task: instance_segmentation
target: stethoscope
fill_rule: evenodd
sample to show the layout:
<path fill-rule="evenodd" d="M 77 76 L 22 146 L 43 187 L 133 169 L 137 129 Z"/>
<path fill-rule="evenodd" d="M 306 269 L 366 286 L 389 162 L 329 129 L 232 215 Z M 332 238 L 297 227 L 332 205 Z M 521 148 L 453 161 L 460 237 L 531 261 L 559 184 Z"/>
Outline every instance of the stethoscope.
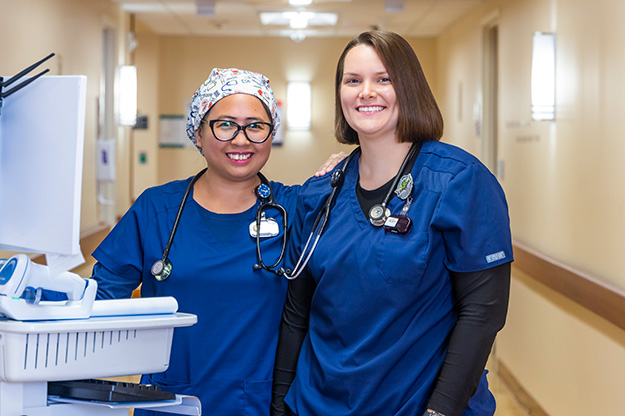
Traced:
<path fill-rule="evenodd" d="M 309 261 L 328 222 L 331 210 L 341 189 L 344 182 L 345 172 L 349 162 L 355 155 L 361 151 L 359 146 L 346 158 L 343 165 L 340 170 L 335 170 L 332 175 L 331 181 L 332 191 L 328 196 L 323 208 L 317 216 L 313 224 L 310 234 L 299 258 L 293 270 L 282 270 L 282 275 L 291 280 L 297 278 L 305 268 Z M 413 143 L 400 168 L 392 184 L 390 189 L 382 203 L 374 205 L 371 209 L 369 213 L 370 222 L 375 226 L 384 226 L 388 231 L 404 234 L 409 230 L 410 222 L 407 227 L 402 221 L 401 227 L 394 226 L 387 228 L 385 223 L 391 215 L 387 207 L 392 195 L 393 190 L 397 188 L 402 173 L 409 162 L 421 148 L 421 143 Z"/>
<path fill-rule="evenodd" d="M 273 270 L 283 259 L 286 247 L 287 240 L 286 233 L 288 222 L 286 210 L 279 204 L 275 202 L 269 181 L 259 171 L 258 176 L 262 183 L 254 190 L 261 203 L 257 209 L 255 222 L 250 227 L 250 232 L 254 234 L 256 242 L 259 263 L 254 265 L 254 270 L 259 270 L 263 269 L 271 272 L 279 276 L 284 274 L 283 269 Z M 161 259 L 155 261 L 151 267 L 151 274 L 159 281 L 165 281 L 170 275 L 172 270 L 172 266 L 168 259 L 169 252 L 171 248 L 181 217 L 189 195 L 194 185 L 201 176 L 206 172 L 207 168 L 205 168 L 196 175 L 187 186 L 175 218 L 174 223 Z M 267 220 L 265 217 L 265 211 L 270 208 L 277 209 L 282 214 L 283 220 L 283 234 L 281 254 L 278 259 L 274 264 L 267 266 L 263 261 L 260 248 L 261 237 L 276 236 L 279 230 L 274 231 L 272 227 L 268 227 L 272 219 Z"/>
<path fill-rule="evenodd" d="M 310 234 L 297 262 L 293 270 L 281 268 L 277 271 L 287 279 L 292 280 L 298 277 L 307 265 L 328 222 L 331 210 L 341 189 L 344 182 L 346 168 L 351 160 L 361 150 L 359 146 L 346 158 L 341 168 L 332 172 L 331 183 L 332 189 L 325 202 L 324 206 L 317 216 L 313 224 Z"/>
<path fill-rule="evenodd" d="M 261 203 L 256 212 L 255 232 L 249 231 L 255 235 L 258 263 L 253 265 L 253 269 L 257 271 L 263 269 L 279 276 L 283 275 L 283 268 L 273 270 L 282 261 L 286 249 L 287 239 L 288 216 L 285 208 L 274 200 L 272 191 L 268 181 L 259 171 L 258 173 L 261 183 L 255 190 L 257 197 L 260 199 Z M 272 219 L 267 219 L 265 215 L 265 211 L 270 208 L 277 209 L 281 213 L 283 220 L 283 232 L 281 252 L 277 261 L 271 265 L 267 266 L 264 262 L 262 257 L 260 240 L 262 236 L 274 237 L 279 231 L 271 232 L 271 224 Z M 270 229 L 267 232 L 263 233 L 263 226 Z"/>

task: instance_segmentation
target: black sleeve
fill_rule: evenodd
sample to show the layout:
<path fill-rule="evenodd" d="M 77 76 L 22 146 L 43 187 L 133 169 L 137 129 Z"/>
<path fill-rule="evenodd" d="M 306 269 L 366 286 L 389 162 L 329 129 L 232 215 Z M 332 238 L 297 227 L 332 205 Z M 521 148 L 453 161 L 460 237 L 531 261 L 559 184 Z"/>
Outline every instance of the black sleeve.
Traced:
<path fill-rule="evenodd" d="M 316 286 L 313 278 L 301 276 L 293 280 L 289 281 L 286 301 L 283 310 L 279 333 L 279 337 L 274 367 L 271 410 L 271 416 L 284 416 L 289 415 L 284 399 L 295 376 L 298 358 L 301 346 L 308 331 L 308 326 L 311 302 Z"/>
<path fill-rule="evenodd" d="M 483 271 L 464 273 L 451 272 L 451 279 L 458 320 L 450 336 L 448 351 L 434 390 L 427 407 L 448 416 L 458 416 L 462 414 L 470 398 L 475 392 L 489 355 L 497 332 L 504 327 L 508 306 L 511 264 L 507 263 Z"/>

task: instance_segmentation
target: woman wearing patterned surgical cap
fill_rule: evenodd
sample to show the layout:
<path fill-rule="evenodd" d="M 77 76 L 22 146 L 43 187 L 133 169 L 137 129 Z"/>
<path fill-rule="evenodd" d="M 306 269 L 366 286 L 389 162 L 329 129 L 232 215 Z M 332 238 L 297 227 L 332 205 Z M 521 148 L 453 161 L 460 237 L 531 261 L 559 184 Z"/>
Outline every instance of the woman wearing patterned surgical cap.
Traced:
<path fill-rule="evenodd" d="M 190 327 L 175 329 L 168 371 L 143 375 L 141 382 L 160 386 L 167 391 L 201 398 L 203 413 L 214 415 L 268 415 L 271 394 L 272 374 L 279 323 L 287 287 L 286 280 L 258 266 L 256 242 L 258 206 L 269 199 L 258 192 L 259 184 L 268 184 L 274 201 L 292 212 L 300 186 L 289 187 L 277 182 L 261 181 L 260 171 L 270 155 L 272 139 L 280 125 L 276 100 L 266 77 L 250 71 L 234 69 L 215 69 L 193 96 L 187 122 L 187 134 L 205 158 L 207 169 L 193 177 L 150 188 L 142 194 L 93 254 L 97 261 L 92 276 L 98 281 L 98 298 L 127 298 L 141 283 L 141 297 L 172 296 L 177 299 L 180 311 L 198 315 L 198 323 Z M 285 233 L 282 212 L 278 209 L 267 209 L 260 228 L 262 258 L 268 266 L 280 258 Z M 166 251 L 178 212 L 183 206 L 170 248 Z M 152 413 L 136 410 L 135 415 Z"/>

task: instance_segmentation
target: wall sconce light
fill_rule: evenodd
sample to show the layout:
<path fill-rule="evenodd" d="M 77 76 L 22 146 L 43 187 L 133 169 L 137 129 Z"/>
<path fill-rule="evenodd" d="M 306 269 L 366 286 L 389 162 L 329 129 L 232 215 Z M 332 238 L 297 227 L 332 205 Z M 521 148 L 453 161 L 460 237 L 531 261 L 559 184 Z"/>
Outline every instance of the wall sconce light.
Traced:
<path fill-rule="evenodd" d="M 556 37 L 555 33 L 549 33 L 535 32 L 533 38 L 532 68 L 531 77 L 531 111 L 533 120 L 555 120 L 555 46 Z"/>
<path fill-rule="evenodd" d="M 287 126 L 289 130 L 309 130 L 311 126 L 311 87 L 309 82 L 289 82 L 287 85 L 287 106 L 286 110 Z"/>
<path fill-rule="evenodd" d="M 124 65 L 119 67 L 119 124 L 123 126 L 133 126 L 136 124 L 137 108 L 137 77 L 136 66 L 128 65 Z"/>

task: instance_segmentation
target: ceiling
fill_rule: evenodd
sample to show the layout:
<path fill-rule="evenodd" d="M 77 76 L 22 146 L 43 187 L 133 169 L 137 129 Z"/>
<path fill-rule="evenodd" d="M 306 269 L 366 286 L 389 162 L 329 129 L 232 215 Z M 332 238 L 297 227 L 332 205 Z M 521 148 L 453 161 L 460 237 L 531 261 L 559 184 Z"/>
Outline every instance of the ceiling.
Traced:
<path fill-rule="evenodd" d="M 457 19 L 469 11 L 484 0 L 314 0 L 309 6 L 290 6 L 288 0 L 112 0 L 122 6 L 124 10 L 134 14 L 136 19 L 146 25 L 158 34 L 167 35 L 230 36 L 293 36 L 297 29 L 291 29 L 288 24 L 267 26 L 261 24 L 260 13 L 271 12 L 300 11 L 323 13 L 335 13 L 339 16 L 336 25 L 310 25 L 296 33 L 305 37 L 318 36 L 337 36 L 352 37 L 373 27 L 394 31 L 404 36 L 425 37 L 435 36 Z M 196 2 L 204 3 L 208 10 L 208 15 L 199 15 Z"/>

